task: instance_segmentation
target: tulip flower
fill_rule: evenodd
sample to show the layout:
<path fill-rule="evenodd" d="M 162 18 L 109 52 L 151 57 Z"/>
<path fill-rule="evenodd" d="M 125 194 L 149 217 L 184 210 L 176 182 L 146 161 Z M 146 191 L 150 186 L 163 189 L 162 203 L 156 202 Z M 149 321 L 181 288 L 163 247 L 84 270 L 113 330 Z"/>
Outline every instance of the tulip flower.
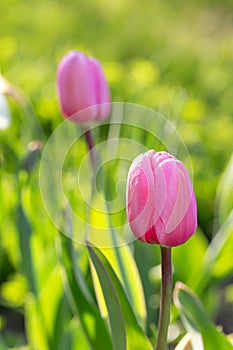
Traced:
<path fill-rule="evenodd" d="M 165 350 L 167 342 L 167 336 L 170 317 L 170 308 L 172 292 L 172 271 L 171 248 L 181 244 L 188 240 L 195 232 L 197 224 L 197 214 L 196 201 L 191 181 L 184 165 L 173 156 L 166 152 L 157 152 L 153 150 L 152 150 L 138 156 L 133 162 L 129 170 L 127 185 L 127 214 L 129 223 L 132 231 L 136 238 L 144 242 L 159 244 L 161 252 L 161 273 L 162 277 L 159 321 L 156 344 L 156 350 Z"/>
<path fill-rule="evenodd" d="M 87 123 L 94 120 L 104 120 L 109 116 L 110 110 L 110 93 L 101 65 L 95 58 L 91 58 L 78 51 L 71 51 L 64 56 L 59 64 L 57 74 L 57 88 L 61 110 L 64 117 L 69 118 L 78 123 Z"/>
<path fill-rule="evenodd" d="M 193 235 L 196 230 L 197 222 L 197 214 L 196 201 L 191 181 L 184 165 L 173 156 L 166 152 L 157 152 L 153 150 L 152 150 L 138 156 L 133 162 L 129 170 L 127 185 L 127 214 L 129 223 L 132 231 L 136 238 L 144 242 L 153 243 L 168 247 L 177 246 L 184 243 Z"/>

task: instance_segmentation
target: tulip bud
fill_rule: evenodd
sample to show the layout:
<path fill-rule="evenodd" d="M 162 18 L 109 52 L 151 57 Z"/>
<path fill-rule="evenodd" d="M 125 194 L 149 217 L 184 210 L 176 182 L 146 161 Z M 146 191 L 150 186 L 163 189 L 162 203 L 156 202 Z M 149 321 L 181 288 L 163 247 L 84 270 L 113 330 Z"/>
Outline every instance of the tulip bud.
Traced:
<path fill-rule="evenodd" d="M 109 116 L 110 110 L 110 92 L 100 63 L 94 58 L 90 58 L 78 51 L 71 51 L 63 57 L 58 67 L 57 78 L 57 88 L 61 110 L 65 118 L 69 118 L 78 123 L 86 123 L 95 120 L 104 120 Z M 86 108 L 91 107 L 93 108 L 86 109 Z"/>
<path fill-rule="evenodd" d="M 127 185 L 127 214 L 129 223 L 132 231 L 135 237 L 143 242 L 159 244 L 160 245 L 170 247 L 182 244 L 190 238 L 196 230 L 197 224 L 197 211 L 195 195 L 193 189 L 192 184 L 185 166 L 173 156 L 166 152 L 157 152 L 153 150 L 152 150 L 138 156 L 133 162 L 129 170 Z"/>

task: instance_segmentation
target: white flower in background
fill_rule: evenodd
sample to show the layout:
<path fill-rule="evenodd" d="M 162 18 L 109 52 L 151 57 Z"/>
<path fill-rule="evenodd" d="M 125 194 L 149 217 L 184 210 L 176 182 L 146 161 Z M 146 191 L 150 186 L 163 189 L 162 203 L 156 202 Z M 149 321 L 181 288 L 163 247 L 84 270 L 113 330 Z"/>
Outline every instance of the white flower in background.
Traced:
<path fill-rule="evenodd" d="M 4 94 L 2 93 L 0 93 L 0 130 L 2 130 L 8 128 L 11 123 L 11 115 L 9 107 L 8 102 Z"/>

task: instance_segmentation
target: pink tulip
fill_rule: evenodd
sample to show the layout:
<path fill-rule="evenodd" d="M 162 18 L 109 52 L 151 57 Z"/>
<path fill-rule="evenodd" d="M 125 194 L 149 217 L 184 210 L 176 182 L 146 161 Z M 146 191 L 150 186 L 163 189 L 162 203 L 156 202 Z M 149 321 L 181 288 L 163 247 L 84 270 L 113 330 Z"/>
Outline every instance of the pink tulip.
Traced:
<path fill-rule="evenodd" d="M 90 58 L 78 51 L 71 51 L 63 57 L 58 67 L 57 78 L 57 88 L 61 110 L 65 118 L 69 118 L 78 123 L 84 123 L 96 120 L 104 120 L 109 116 L 110 110 L 110 92 L 100 63 L 94 58 Z"/>
<path fill-rule="evenodd" d="M 170 247 L 179 245 L 185 242 L 193 235 L 196 230 L 197 224 L 197 212 L 196 201 L 191 181 L 184 165 L 178 160 L 167 152 L 157 152 L 153 150 L 152 150 L 138 156 L 133 162 L 129 170 L 127 185 L 127 214 L 129 223 L 132 231 L 135 237 L 143 242 L 154 243 L 164 246 Z"/>

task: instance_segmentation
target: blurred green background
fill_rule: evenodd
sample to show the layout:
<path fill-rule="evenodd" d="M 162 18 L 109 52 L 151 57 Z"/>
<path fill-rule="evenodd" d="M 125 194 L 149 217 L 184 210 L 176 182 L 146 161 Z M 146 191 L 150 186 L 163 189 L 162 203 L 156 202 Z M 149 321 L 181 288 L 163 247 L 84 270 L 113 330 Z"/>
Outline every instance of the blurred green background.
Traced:
<path fill-rule="evenodd" d="M 18 87 L 29 99 L 47 138 L 62 121 L 57 99 L 55 86 L 56 68 L 60 59 L 68 50 L 76 49 L 98 58 L 103 65 L 111 90 L 113 100 L 141 104 L 154 109 L 175 124 L 187 146 L 193 163 L 194 185 L 198 203 L 198 214 L 199 226 L 209 241 L 217 225 L 215 198 L 219 179 L 232 154 L 233 116 L 233 2 L 229 0 L 199 0 L 175 1 L 149 0 L 145 1 L 133 0 L 110 1 L 106 0 L 64 1 L 1 0 L 0 7 L 1 18 L 0 33 L 0 73 L 12 84 Z M 12 123 L 9 129 L 0 131 L 1 145 L 0 155 L 1 173 L 1 235 L 2 251 L 0 256 L 1 282 L 5 282 L 14 270 L 16 274 L 16 285 L 21 295 L 16 295 L 16 306 L 20 306 L 27 288 L 18 271 L 19 257 L 14 225 L 15 216 L 14 209 L 17 198 L 15 183 L 15 173 L 20 157 L 26 154 L 26 148 L 22 146 L 23 132 L 20 126 L 29 122 L 11 99 Z M 44 236 L 38 249 L 38 256 L 52 239 Z M 17 294 L 13 286 L 3 295 Z M 48 219 L 43 218 L 41 223 L 42 227 L 46 227 Z M 36 208 L 41 206 L 38 190 Z M 14 301 L 14 297 L 10 296 L 9 300 Z M 38 186 L 34 178 L 34 186 Z"/>
<path fill-rule="evenodd" d="M 193 161 L 195 177 L 195 186 L 199 204 L 199 223 L 208 236 L 211 231 L 213 212 L 213 203 L 218 177 L 229 158 L 232 151 L 232 143 L 233 125 L 232 120 L 233 72 L 232 68 L 233 52 L 233 42 L 232 1 L 158 1 L 149 0 L 145 2 L 132 0 L 112 2 L 106 0 L 68 1 L 14 1 L 8 2 L 3 0 L 0 5 L 1 17 L 0 40 L 0 72 L 12 83 L 20 87 L 30 99 L 41 122 L 48 134 L 61 122 L 55 90 L 55 77 L 57 64 L 63 55 L 70 49 L 78 49 L 95 56 L 103 63 L 114 101 L 127 101 L 145 105 L 158 111 L 174 122 L 189 148 Z"/>

